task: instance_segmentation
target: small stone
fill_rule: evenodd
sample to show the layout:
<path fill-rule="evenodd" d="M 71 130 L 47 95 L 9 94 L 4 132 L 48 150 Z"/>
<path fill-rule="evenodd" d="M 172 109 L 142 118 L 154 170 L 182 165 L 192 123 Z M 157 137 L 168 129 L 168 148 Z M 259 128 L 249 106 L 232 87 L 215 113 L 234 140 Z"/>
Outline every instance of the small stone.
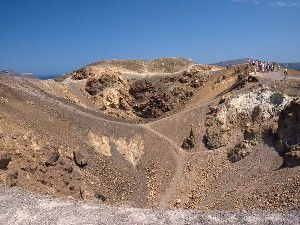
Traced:
<path fill-rule="evenodd" d="M 32 172 L 32 173 L 36 171 L 37 167 L 37 164 L 33 162 L 31 163 L 30 163 L 27 165 L 21 166 L 21 169 L 28 172 Z"/>
<path fill-rule="evenodd" d="M 106 199 L 106 197 L 104 195 L 97 193 L 96 192 L 95 196 L 97 199 L 102 201 L 103 203 Z"/>
<path fill-rule="evenodd" d="M 57 160 L 58 160 L 60 156 L 58 152 L 57 151 L 53 153 L 52 153 L 50 157 L 46 160 L 45 165 L 48 166 L 53 166 Z"/>
<path fill-rule="evenodd" d="M 81 175 L 78 171 L 74 171 L 73 174 L 73 178 L 76 180 L 81 180 Z"/>
<path fill-rule="evenodd" d="M 71 173 L 73 171 L 73 167 L 71 165 L 67 164 L 65 164 L 64 166 L 63 164 L 63 169 L 69 173 Z"/>

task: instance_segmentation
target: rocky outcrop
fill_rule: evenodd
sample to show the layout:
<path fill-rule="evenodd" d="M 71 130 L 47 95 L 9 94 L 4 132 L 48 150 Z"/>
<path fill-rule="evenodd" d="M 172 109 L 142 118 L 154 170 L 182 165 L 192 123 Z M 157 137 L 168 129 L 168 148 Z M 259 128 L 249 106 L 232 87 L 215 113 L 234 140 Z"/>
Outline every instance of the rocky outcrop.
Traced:
<path fill-rule="evenodd" d="M 196 143 L 193 129 L 192 127 L 190 130 L 190 133 L 188 137 L 184 140 L 182 146 L 180 146 L 184 149 L 191 149 L 195 147 L 196 145 Z"/>
<path fill-rule="evenodd" d="M 278 129 L 277 134 L 280 140 L 283 144 L 288 146 L 291 147 L 300 143 L 300 101 L 298 100 L 294 100 L 281 112 L 279 117 L 278 124 Z"/>
<path fill-rule="evenodd" d="M 257 139 L 266 131 L 274 118 L 278 116 L 281 111 L 291 102 L 293 98 L 279 93 L 273 92 L 263 88 L 260 88 L 244 94 L 242 94 L 228 100 L 224 103 L 211 115 L 207 117 L 206 144 L 209 149 L 216 149 L 227 144 L 228 143 L 228 139 L 231 135 L 234 129 L 238 129 L 244 133 L 245 139 Z"/>
<path fill-rule="evenodd" d="M 300 165 L 300 102 L 298 98 L 289 104 L 280 114 L 278 124 L 278 128 L 277 132 L 279 148 L 283 148 L 283 166 L 294 167 Z"/>

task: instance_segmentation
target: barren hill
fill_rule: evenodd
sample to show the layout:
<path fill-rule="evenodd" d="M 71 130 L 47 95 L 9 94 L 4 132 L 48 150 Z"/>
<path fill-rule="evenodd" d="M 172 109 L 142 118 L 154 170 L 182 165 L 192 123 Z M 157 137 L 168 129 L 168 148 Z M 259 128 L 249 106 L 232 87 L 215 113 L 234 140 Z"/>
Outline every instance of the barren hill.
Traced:
<path fill-rule="evenodd" d="M 0 76 L 0 181 L 10 187 L 17 186 L 35 192 L 83 200 L 89 200 L 116 205 L 143 207 L 154 207 L 233 210 L 238 209 L 298 209 L 300 198 L 299 192 L 300 182 L 300 137 L 299 133 L 300 109 L 300 80 L 296 77 L 290 77 L 286 80 L 273 79 L 273 75 L 259 74 L 252 76 L 252 68 L 247 65 L 237 65 L 227 69 L 218 66 L 200 65 L 184 59 L 160 59 L 149 61 L 105 61 L 94 63 L 75 71 L 60 79 L 43 81 L 20 77 Z"/>

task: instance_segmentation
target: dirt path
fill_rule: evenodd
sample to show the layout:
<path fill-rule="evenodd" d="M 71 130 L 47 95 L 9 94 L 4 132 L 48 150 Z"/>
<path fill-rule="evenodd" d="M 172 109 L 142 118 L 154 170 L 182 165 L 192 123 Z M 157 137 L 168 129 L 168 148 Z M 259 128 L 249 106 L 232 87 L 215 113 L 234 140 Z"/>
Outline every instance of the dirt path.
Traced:
<path fill-rule="evenodd" d="M 84 95 L 80 89 L 84 81 L 78 80 L 80 81 L 72 81 L 67 79 L 62 82 L 62 83 L 68 85 L 69 89 L 72 93 L 73 94 L 77 97 L 80 102 L 81 103 L 88 106 L 91 109 L 95 109 L 95 104 L 94 104 Z"/>
<path fill-rule="evenodd" d="M 254 75 L 254 73 L 252 73 L 252 75 L 262 78 L 270 80 L 275 80 L 277 81 L 282 80 L 284 79 L 284 75 L 282 71 L 278 72 L 261 73 L 259 72 Z M 287 79 L 300 79 L 300 77 L 289 75 L 288 74 Z"/>
<path fill-rule="evenodd" d="M 163 140 L 168 142 L 170 146 L 172 146 L 175 151 L 176 166 L 176 170 L 174 174 L 173 178 L 165 192 L 160 202 L 160 206 L 163 207 L 168 207 L 173 199 L 174 199 L 176 192 L 176 188 L 180 182 L 180 180 L 181 180 L 185 162 L 186 161 L 185 156 L 186 152 L 180 147 L 172 140 L 161 133 L 160 133 L 153 129 L 145 125 L 142 126 L 145 127 L 145 128 L 155 134 Z"/>
<path fill-rule="evenodd" d="M 131 71 L 122 71 L 122 74 L 126 76 L 141 77 L 158 76 L 166 76 L 179 75 L 183 73 L 185 71 L 191 70 L 193 67 L 198 66 L 204 66 L 200 64 L 193 64 L 179 71 L 171 73 L 167 73 L 151 72 L 147 72 L 139 73 Z M 210 72 L 219 70 L 220 69 L 216 69 L 214 70 L 210 70 Z"/>

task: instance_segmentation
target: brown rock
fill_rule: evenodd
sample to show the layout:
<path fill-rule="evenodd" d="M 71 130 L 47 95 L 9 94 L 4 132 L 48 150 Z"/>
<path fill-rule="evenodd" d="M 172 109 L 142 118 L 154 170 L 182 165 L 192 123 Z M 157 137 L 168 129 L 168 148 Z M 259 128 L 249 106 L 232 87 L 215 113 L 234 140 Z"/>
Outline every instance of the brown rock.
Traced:
<path fill-rule="evenodd" d="M 71 165 L 67 164 L 65 164 L 64 166 L 63 164 L 63 169 L 69 173 L 71 173 L 73 171 L 73 167 Z"/>
<path fill-rule="evenodd" d="M 81 180 L 81 175 L 78 171 L 74 171 L 73 174 L 73 178 L 76 180 Z"/>
<path fill-rule="evenodd" d="M 46 160 L 45 165 L 48 166 L 53 166 L 57 160 L 58 160 L 60 156 L 58 152 L 56 151 L 57 152 L 53 152 L 50 157 Z"/>
<path fill-rule="evenodd" d="M 77 149 L 78 150 L 74 150 L 73 154 L 74 160 L 77 166 L 82 167 L 83 167 L 87 166 L 88 162 L 87 157 L 88 159 L 87 154 L 85 151 Z"/>
<path fill-rule="evenodd" d="M 102 202 L 106 201 L 106 197 L 104 195 L 97 193 L 95 193 L 95 197 L 99 200 L 103 201 Z"/>
<path fill-rule="evenodd" d="M 7 169 L 7 165 L 8 167 L 10 160 L 11 162 L 11 157 L 9 153 L 5 152 L 1 152 L 0 150 L 0 169 Z"/>
<path fill-rule="evenodd" d="M 28 164 L 21 166 L 21 169 L 25 171 L 30 172 L 32 173 L 36 171 L 37 167 L 37 164 L 33 162 L 29 162 Z"/>

